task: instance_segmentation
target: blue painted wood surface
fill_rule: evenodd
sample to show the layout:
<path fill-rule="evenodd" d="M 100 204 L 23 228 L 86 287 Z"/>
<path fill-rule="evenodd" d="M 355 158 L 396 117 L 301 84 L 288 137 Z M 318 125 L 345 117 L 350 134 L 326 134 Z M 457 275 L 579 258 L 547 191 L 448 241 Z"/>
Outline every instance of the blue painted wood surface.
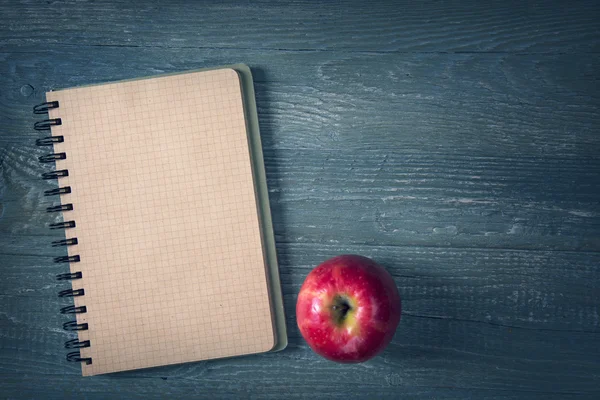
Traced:
<path fill-rule="evenodd" d="M 91 1 L 0 1 L 0 377 L 0 398 L 237 398 L 540 398 L 600 398 L 600 125 L 600 7 L 596 1 L 556 2 L 269 2 L 99 2 Z M 56 184 L 38 179 L 49 167 L 35 162 L 43 151 L 35 147 L 32 108 L 49 89 L 233 63 L 244 62 L 253 68 L 291 345 L 281 353 L 204 362 L 81 379 L 78 366 L 64 362 L 63 342 L 71 337 L 60 328 L 63 323 L 54 275 L 63 271 L 50 260 L 62 252 L 48 246 L 63 233 L 46 230 L 50 218 L 43 210 L 49 204 L 42 191 Z M 330 256 L 349 252 L 373 257 L 391 271 L 403 296 L 405 313 L 392 344 L 381 356 L 364 364 L 347 366 L 324 361 L 309 350 L 295 326 L 294 306 L 297 292 L 309 269 Z"/>

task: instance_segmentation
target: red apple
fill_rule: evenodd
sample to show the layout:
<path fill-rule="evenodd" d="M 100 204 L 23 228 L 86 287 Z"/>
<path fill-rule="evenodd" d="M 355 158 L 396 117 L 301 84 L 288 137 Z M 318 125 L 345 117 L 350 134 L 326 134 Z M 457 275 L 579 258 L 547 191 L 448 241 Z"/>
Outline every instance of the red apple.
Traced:
<path fill-rule="evenodd" d="M 356 255 L 342 255 L 325 261 L 310 272 L 300 290 L 296 307 L 297 324 L 303 337 L 316 353 L 330 360 L 345 363 L 356 363 L 366 361 L 381 352 L 390 342 L 400 321 L 401 311 L 401 302 L 399 292 L 391 275 L 382 267 L 369 258 Z"/>

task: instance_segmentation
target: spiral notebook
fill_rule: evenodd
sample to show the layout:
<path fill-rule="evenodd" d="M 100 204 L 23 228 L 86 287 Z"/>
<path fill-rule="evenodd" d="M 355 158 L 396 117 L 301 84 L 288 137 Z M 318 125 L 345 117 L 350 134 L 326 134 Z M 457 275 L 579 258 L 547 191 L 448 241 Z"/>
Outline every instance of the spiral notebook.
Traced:
<path fill-rule="evenodd" d="M 46 102 L 33 108 L 36 114 L 49 113 L 46 119 L 36 122 L 35 129 L 51 133 L 37 140 L 37 144 L 54 150 L 39 158 L 41 162 L 55 163 L 55 170 L 42 174 L 53 186 L 44 193 L 57 200 L 46 209 L 56 215 L 49 228 L 64 229 L 66 238 L 53 242 L 53 246 L 65 246 L 65 254 L 53 260 L 65 267 L 56 279 L 70 285 L 58 294 L 66 299 L 60 313 L 67 314 L 63 328 L 73 332 L 73 338 L 65 343 L 67 360 L 80 363 L 83 376 L 279 350 L 286 345 L 285 325 L 251 73 L 245 65 L 233 66 L 46 92 Z"/>

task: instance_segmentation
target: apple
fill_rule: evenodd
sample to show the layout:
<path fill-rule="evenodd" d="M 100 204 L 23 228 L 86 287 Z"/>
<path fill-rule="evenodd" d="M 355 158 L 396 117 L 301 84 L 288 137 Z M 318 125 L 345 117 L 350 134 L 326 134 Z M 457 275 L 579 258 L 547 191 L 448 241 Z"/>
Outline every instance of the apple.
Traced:
<path fill-rule="evenodd" d="M 385 269 L 369 258 L 357 255 L 342 255 L 330 259 L 317 266 L 307 276 L 300 290 L 296 306 L 297 323 L 302 335 L 312 349 L 318 354 L 330 360 L 343 363 L 356 363 L 365 361 L 375 356 L 382 351 L 392 339 L 401 318 L 401 299 L 393 278 Z"/>

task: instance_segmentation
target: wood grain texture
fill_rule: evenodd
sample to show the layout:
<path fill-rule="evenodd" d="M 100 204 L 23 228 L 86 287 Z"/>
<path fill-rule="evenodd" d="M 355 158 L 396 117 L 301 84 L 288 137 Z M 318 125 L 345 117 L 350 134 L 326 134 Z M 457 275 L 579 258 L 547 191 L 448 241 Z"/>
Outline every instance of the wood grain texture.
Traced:
<path fill-rule="evenodd" d="M 134 398 L 197 397 L 202 398 L 475 398 L 598 398 L 600 394 L 600 177 L 599 10 L 597 2 L 472 2 L 285 2 L 219 3 L 153 2 L 133 6 L 123 1 L 0 2 L 0 311 L 0 398 L 103 398 L 118 395 Z M 243 61 L 253 68 L 291 345 L 281 353 L 182 365 L 83 379 L 77 366 L 65 362 L 62 343 L 71 337 L 59 327 L 67 320 L 56 311 L 67 303 L 55 296 L 62 286 L 52 278 L 63 270 L 50 259 L 63 253 L 47 245 L 64 235 L 45 227 L 57 218 L 42 211 L 50 203 L 41 193 L 57 184 L 38 179 L 50 166 L 39 165 L 31 109 L 49 89 L 211 66 Z M 294 310 L 297 291 L 308 271 L 322 260 L 341 253 L 358 253 L 378 259 L 392 274 L 404 299 L 404 316 L 393 342 L 380 357 L 361 365 L 341 366 L 318 358 L 307 346 L 296 329 Z"/>
<path fill-rule="evenodd" d="M 574 1 L 566 5 L 560 2 L 541 2 L 500 1 L 482 5 L 478 1 L 451 2 L 425 1 L 416 3 L 408 1 L 334 1 L 330 2 L 296 1 L 285 2 L 259 1 L 244 3 L 231 0 L 215 2 L 190 2 L 179 0 L 166 3 L 155 0 L 141 3 L 80 1 L 40 2 L 32 0 L 13 2 L 5 0 L 1 10 L 6 22 L 0 30 L 1 44 L 20 44 L 24 42 L 40 44 L 60 43 L 75 45 L 169 48 L 222 48 L 259 50 L 305 50 L 387 52 L 467 51 L 518 52 L 599 51 L 597 37 L 598 3 L 593 1 Z"/>

